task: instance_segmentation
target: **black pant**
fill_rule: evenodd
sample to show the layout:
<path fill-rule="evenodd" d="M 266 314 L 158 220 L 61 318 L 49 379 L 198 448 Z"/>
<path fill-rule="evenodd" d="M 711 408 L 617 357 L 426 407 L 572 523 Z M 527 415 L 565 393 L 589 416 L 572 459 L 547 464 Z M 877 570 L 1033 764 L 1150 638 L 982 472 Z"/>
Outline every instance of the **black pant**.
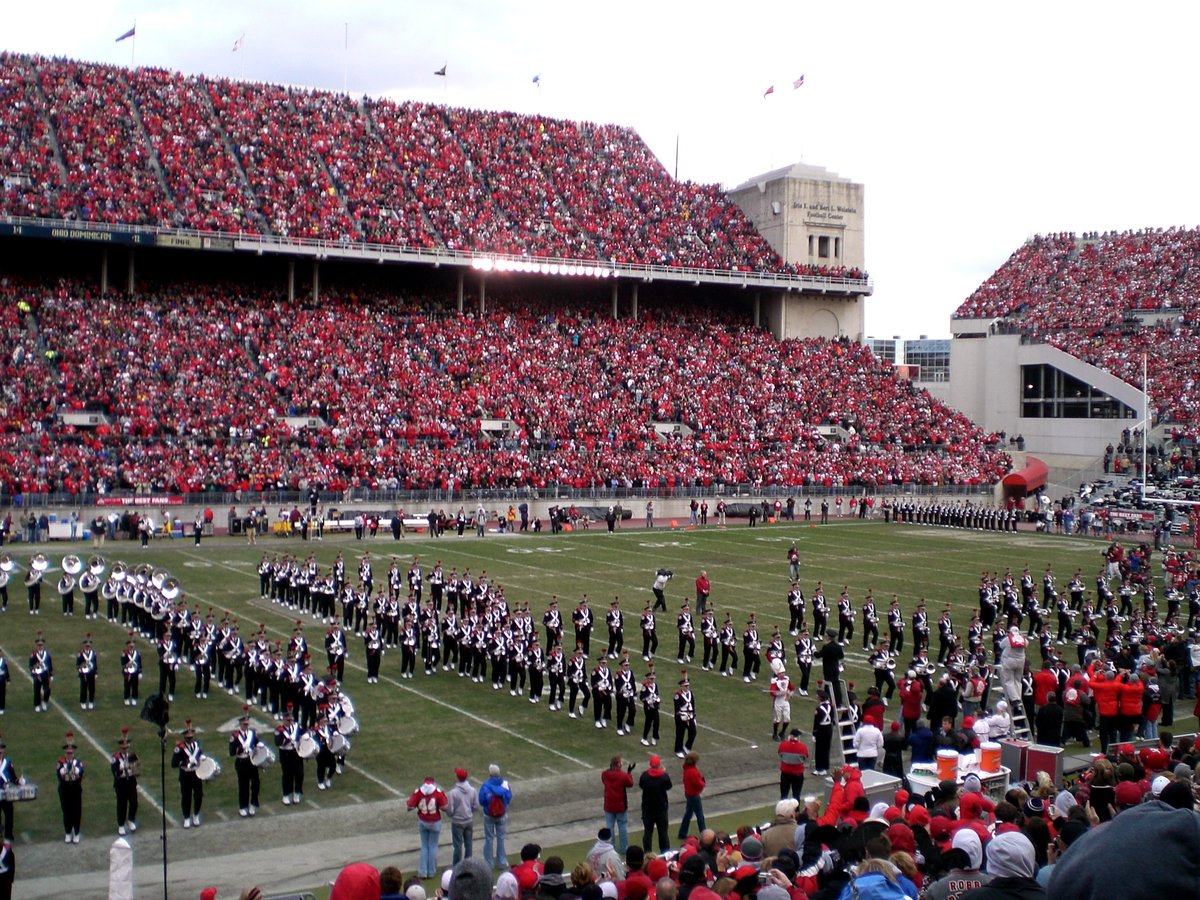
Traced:
<path fill-rule="evenodd" d="M 670 847 L 668 832 L 668 816 L 666 810 L 655 813 L 643 812 L 642 818 L 645 831 L 642 844 L 643 850 L 647 852 L 651 852 L 654 832 L 657 828 L 658 835 L 659 853 L 665 853 Z"/>
<path fill-rule="evenodd" d="M 13 802 L 0 800 L 0 818 L 3 824 L 3 833 L 4 839 L 11 843 L 14 835 L 13 816 Z"/>
<path fill-rule="evenodd" d="M 204 782 L 193 772 L 185 771 L 181 769 L 179 777 L 183 817 L 186 819 L 194 815 L 199 816 L 203 802 Z"/>
<path fill-rule="evenodd" d="M 675 718 L 675 751 L 677 755 L 686 751 L 690 751 L 694 744 L 697 733 L 696 721 L 692 719 L 685 721 Z"/>
<path fill-rule="evenodd" d="M 574 713 L 577 696 L 582 692 L 583 700 L 580 711 L 586 708 L 591 698 L 591 692 L 589 687 L 585 684 L 577 684 L 573 682 L 569 685 L 569 695 L 568 708 L 569 712 Z"/>
<path fill-rule="evenodd" d="M 238 784 L 238 804 L 240 810 L 245 810 L 252 806 L 256 808 L 259 804 L 259 797 L 260 781 L 258 768 L 252 764 L 249 758 L 238 757 L 235 762 Z"/>
<path fill-rule="evenodd" d="M 694 657 L 695 651 L 695 635 L 679 633 L 679 646 L 678 659 L 686 660 L 690 661 Z"/>
<path fill-rule="evenodd" d="M 804 774 L 790 774 L 781 772 L 780 779 L 780 799 L 786 799 L 790 794 L 797 800 L 803 802 L 803 794 Z"/>
<path fill-rule="evenodd" d="M 114 785 L 116 796 L 116 815 L 118 828 L 129 821 L 136 821 L 138 808 L 137 782 L 135 778 L 127 777 L 114 779 Z"/>
<path fill-rule="evenodd" d="M 60 782 L 58 788 L 64 831 L 65 833 L 79 832 L 81 826 L 82 810 L 82 781 Z"/>
<path fill-rule="evenodd" d="M 643 740 L 647 740 L 651 738 L 656 741 L 659 739 L 660 713 L 658 707 L 652 708 L 643 706 L 644 715 Z"/>
<path fill-rule="evenodd" d="M 282 792 L 285 798 L 292 794 L 303 794 L 304 761 L 295 750 L 281 750 L 279 755 L 282 775 Z"/>

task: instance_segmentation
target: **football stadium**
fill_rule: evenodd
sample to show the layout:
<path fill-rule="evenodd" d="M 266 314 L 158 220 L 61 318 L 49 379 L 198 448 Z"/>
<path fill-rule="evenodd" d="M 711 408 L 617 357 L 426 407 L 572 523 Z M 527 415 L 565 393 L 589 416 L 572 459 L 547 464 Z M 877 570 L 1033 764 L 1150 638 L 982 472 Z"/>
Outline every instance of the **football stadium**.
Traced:
<path fill-rule="evenodd" d="M 868 267 L 868 185 L 799 159 L 734 173 L 728 186 L 681 179 L 631 125 L 138 65 L 0 48 L 0 814 L 0 897 L 479 898 L 747 899 L 1142 896 L 1196 884 L 1196 674 L 1200 669 L 1200 579 L 1196 548 L 1200 230 L 1177 226 L 1029 233 L 947 306 L 950 340 L 924 357 L 868 335 L 867 310 L 884 287 Z M 1128 871 L 1130 842 L 1144 842 L 1155 872 Z M 808 90 L 805 75 L 762 95 Z"/>

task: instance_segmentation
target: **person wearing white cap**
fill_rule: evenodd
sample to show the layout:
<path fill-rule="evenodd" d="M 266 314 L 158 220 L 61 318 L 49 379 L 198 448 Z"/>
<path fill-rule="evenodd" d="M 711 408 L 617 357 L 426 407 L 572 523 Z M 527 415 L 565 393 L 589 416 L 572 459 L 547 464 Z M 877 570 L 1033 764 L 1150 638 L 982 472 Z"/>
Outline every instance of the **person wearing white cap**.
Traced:
<path fill-rule="evenodd" d="M 923 896 L 929 900 L 948 900 L 952 896 L 956 897 L 965 891 L 982 886 L 990 882 L 993 876 L 986 872 L 981 871 L 983 856 L 983 848 L 978 834 L 971 828 L 962 828 L 954 833 L 951 850 L 957 857 L 960 853 L 962 857 L 954 861 L 952 867 L 942 878 L 924 887 Z"/>
<path fill-rule="evenodd" d="M 1035 850 L 1031 841 L 1022 832 L 1007 832 L 994 836 L 987 846 L 987 869 L 993 878 L 989 883 L 959 895 L 961 900 L 1026 900 L 1046 896 L 1045 889 L 1036 881 L 1037 865 Z"/>

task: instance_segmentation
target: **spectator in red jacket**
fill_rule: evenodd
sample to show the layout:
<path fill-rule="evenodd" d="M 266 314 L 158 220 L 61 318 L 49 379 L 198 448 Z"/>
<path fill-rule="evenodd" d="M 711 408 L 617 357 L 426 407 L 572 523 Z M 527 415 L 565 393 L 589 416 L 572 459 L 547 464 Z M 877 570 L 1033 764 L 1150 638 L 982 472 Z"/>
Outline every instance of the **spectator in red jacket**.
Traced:
<path fill-rule="evenodd" d="M 1143 698 L 1144 688 L 1140 679 L 1135 673 L 1124 673 L 1119 683 L 1119 730 L 1122 743 L 1130 741 L 1141 725 L 1143 714 Z"/>
<path fill-rule="evenodd" d="M 1100 747 L 1102 752 L 1106 752 L 1110 743 L 1119 739 L 1118 723 L 1120 694 L 1120 686 L 1113 675 L 1098 671 L 1091 680 L 1091 689 L 1097 712 Z"/>
<path fill-rule="evenodd" d="M 434 878 L 438 873 L 436 854 L 441 827 L 442 812 L 448 804 L 447 797 L 432 777 L 427 777 L 424 781 L 412 794 L 407 802 L 407 808 L 417 812 L 421 845 L 418 874 L 419 878 Z"/>
<path fill-rule="evenodd" d="M 685 801 L 685 812 L 680 825 L 678 836 L 681 841 L 687 838 L 691 819 L 695 815 L 698 830 L 702 832 L 706 829 L 702 800 L 702 795 L 706 782 L 697 765 L 700 756 L 694 751 L 689 751 L 683 761 L 682 773 Z"/>
<path fill-rule="evenodd" d="M 603 785 L 603 804 L 606 826 L 616 837 L 616 850 L 624 856 L 628 848 L 628 807 L 627 792 L 633 785 L 632 771 L 636 764 L 631 761 L 626 768 L 621 755 L 614 755 L 611 759 L 609 768 L 602 772 L 601 778 Z"/>
<path fill-rule="evenodd" d="M 923 685 L 913 670 L 908 670 L 898 686 L 901 704 L 901 714 L 904 724 L 904 733 L 906 739 L 910 736 L 918 720 L 921 716 L 924 691 Z"/>
<path fill-rule="evenodd" d="M 706 570 L 701 570 L 695 582 L 697 614 L 703 614 L 707 605 L 711 590 L 711 583 Z"/>

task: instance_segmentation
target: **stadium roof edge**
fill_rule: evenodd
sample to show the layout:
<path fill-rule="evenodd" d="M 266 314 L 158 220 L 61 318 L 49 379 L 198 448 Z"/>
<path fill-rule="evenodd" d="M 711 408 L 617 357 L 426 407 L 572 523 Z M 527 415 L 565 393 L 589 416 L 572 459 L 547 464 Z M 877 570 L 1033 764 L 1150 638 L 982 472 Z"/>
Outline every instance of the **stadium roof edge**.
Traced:
<path fill-rule="evenodd" d="M 204 231 L 10 216 L 0 218 L 0 237 L 40 238 L 122 246 L 281 255 L 321 260 L 332 259 L 363 262 L 442 265 L 463 268 L 557 276 L 583 274 L 632 279 L 648 282 L 660 280 L 716 285 L 771 288 L 791 292 L 862 296 L 874 293 L 870 279 L 621 263 L 596 260 L 523 256 L 390 245 Z M 508 265 L 496 267 L 501 260 Z"/>

